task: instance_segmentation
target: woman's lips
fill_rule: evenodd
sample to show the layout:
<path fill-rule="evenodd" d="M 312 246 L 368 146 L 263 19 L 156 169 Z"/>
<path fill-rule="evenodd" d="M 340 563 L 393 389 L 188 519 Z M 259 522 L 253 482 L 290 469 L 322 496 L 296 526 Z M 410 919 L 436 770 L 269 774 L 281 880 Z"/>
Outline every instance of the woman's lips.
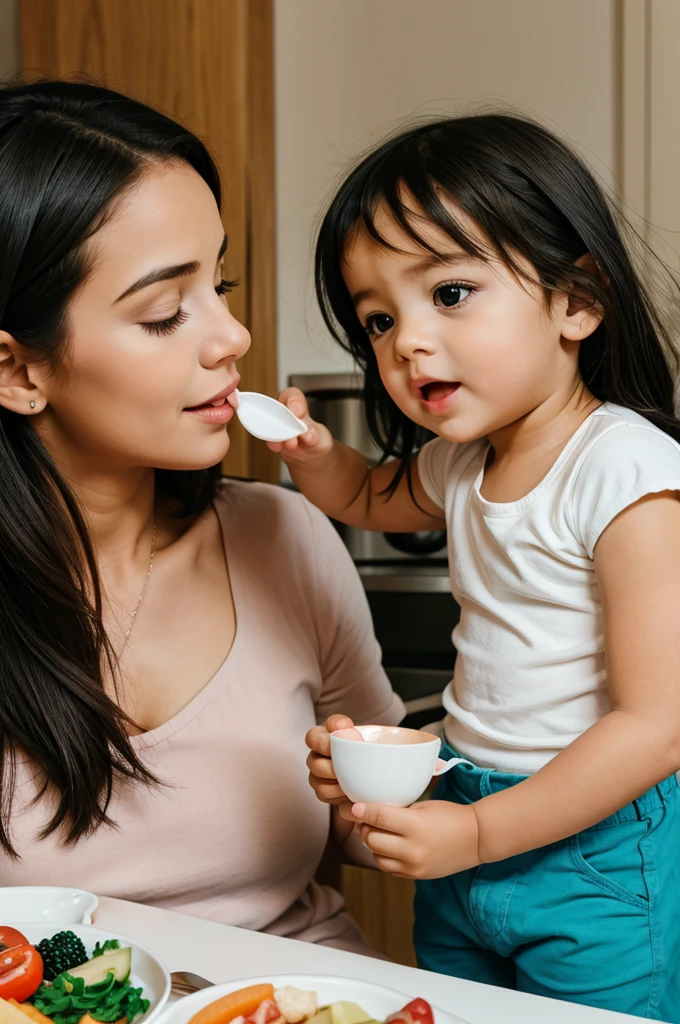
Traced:
<path fill-rule="evenodd" d="M 235 409 L 228 403 L 227 398 L 221 398 L 213 403 L 186 409 L 184 411 L 208 423 L 222 425 L 227 423 L 232 419 Z"/>
<path fill-rule="evenodd" d="M 439 415 L 448 411 L 454 403 L 460 386 L 460 382 L 432 381 L 420 387 L 421 401 L 430 414 Z"/>

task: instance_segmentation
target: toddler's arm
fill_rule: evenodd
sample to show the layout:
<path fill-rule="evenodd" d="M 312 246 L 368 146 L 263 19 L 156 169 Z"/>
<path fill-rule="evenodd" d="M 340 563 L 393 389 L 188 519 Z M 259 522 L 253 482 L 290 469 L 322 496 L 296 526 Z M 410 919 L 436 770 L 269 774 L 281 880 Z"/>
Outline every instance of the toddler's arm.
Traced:
<path fill-rule="evenodd" d="M 641 500 L 618 515 L 602 534 L 594 553 L 595 570 L 602 597 L 607 673 L 611 710 L 540 770 L 521 783 L 465 806 L 434 800 L 403 809 L 376 805 L 341 806 L 340 814 L 360 823 L 362 839 L 375 855 L 378 867 L 407 878 L 434 878 L 470 868 L 480 863 L 498 861 L 565 839 L 609 817 L 680 768 L 680 499 L 667 491 Z"/>
<path fill-rule="evenodd" d="M 680 768 L 680 502 L 675 494 L 667 492 L 646 497 L 625 510 L 605 529 L 594 550 L 594 564 L 603 604 L 607 675 L 611 710 L 536 774 L 514 788 L 485 798 L 475 805 L 480 831 L 480 853 L 482 860 L 496 860 L 567 837 L 604 819 Z"/>
<path fill-rule="evenodd" d="M 270 449 L 279 453 L 286 464 L 297 487 L 309 500 L 329 516 L 350 526 L 382 532 L 411 532 L 444 528 L 443 512 L 428 497 L 420 481 L 415 459 L 410 465 L 411 488 L 405 474 L 391 498 L 382 493 L 394 477 L 397 467 L 396 461 L 372 468 L 360 453 L 334 439 L 326 427 L 310 419 L 304 393 L 292 387 L 282 392 L 279 399 L 307 424 L 308 432 L 290 441 L 269 444 Z"/>

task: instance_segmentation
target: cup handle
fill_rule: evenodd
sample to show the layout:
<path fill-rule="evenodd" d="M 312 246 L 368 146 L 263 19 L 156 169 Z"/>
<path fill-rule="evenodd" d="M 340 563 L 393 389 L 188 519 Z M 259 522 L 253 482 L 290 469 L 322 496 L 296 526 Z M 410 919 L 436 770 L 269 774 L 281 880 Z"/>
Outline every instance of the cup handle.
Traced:
<path fill-rule="evenodd" d="M 438 758 L 436 762 L 435 770 L 432 777 L 436 777 L 442 775 L 455 766 L 462 763 L 467 764 L 472 766 L 472 762 L 464 758 L 453 758 L 447 761 L 440 758 Z"/>

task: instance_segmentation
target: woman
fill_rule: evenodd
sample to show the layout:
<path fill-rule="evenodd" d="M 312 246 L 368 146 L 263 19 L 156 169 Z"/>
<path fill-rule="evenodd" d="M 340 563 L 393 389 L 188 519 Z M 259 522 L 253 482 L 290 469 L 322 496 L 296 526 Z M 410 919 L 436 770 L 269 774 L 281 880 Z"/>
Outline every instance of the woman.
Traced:
<path fill-rule="evenodd" d="M 219 465 L 228 450 L 229 396 L 240 381 L 235 364 L 250 346 L 248 331 L 229 314 L 221 268 L 227 242 L 220 222 L 218 173 L 203 145 L 183 127 L 139 103 L 104 89 L 71 83 L 43 82 L 0 91 L 0 617 L 0 736 L 2 755 L 0 885 L 68 884 L 254 929 L 352 948 L 361 940 L 338 895 L 312 882 L 328 836 L 329 820 L 307 784 L 303 755 L 305 731 L 340 705 L 358 720 L 398 721 L 403 710 L 382 672 L 363 593 L 348 556 L 327 520 L 294 493 L 255 483 L 219 482 Z"/>

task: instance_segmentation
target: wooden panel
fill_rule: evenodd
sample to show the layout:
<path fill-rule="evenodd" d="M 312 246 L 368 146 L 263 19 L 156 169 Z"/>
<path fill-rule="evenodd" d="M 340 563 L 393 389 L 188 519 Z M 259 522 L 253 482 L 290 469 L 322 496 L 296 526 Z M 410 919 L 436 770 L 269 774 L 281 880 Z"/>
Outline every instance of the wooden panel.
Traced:
<path fill-rule="evenodd" d="M 241 282 L 229 300 L 235 315 L 247 325 L 255 338 L 252 349 L 239 365 L 247 389 L 276 394 L 276 366 L 273 75 L 272 0 L 127 0 L 20 0 L 21 66 L 28 77 L 38 70 L 58 77 L 84 74 L 153 105 L 182 120 L 208 144 L 220 167 L 224 187 L 223 220 L 230 240 L 225 272 Z M 262 443 L 247 436 L 237 423 L 230 427 L 232 445 L 225 467 L 231 474 L 278 480 L 278 461 Z"/>
<path fill-rule="evenodd" d="M 409 966 L 416 966 L 416 960 L 412 942 L 414 882 L 392 877 L 376 870 L 344 865 L 342 869 L 342 889 L 349 911 L 361 927 L 369 942 L 396 962 Z"/>

